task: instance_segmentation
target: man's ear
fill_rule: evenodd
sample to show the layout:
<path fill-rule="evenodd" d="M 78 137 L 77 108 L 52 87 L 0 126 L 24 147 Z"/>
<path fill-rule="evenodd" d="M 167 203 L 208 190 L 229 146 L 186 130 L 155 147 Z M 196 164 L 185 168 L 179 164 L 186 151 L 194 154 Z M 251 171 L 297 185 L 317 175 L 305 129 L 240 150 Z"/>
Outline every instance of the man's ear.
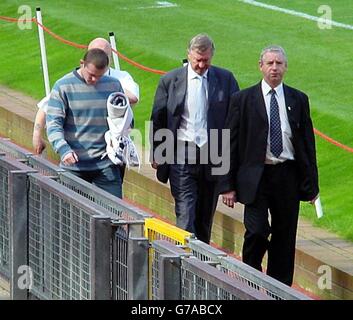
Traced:
<path fill-rule="evenodd" d="M 85 62 L 83 59 L 80 59 L 80 65 L 83 66 Z"/>

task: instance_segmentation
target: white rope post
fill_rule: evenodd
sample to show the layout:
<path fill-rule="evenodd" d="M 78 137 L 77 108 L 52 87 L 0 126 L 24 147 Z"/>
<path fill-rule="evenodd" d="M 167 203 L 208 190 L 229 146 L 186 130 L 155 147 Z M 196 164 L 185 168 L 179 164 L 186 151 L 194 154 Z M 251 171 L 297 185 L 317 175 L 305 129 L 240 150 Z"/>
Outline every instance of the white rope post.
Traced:
<path fill-rule="evenodd" d="M 40 46 L 41 56 L 43 74 L 45 87 L 45 92 L 47 96 L 50 92 L 50 86 L 48 70 L 47 61 L 46 51 L 44 35 L 43 28 L 39 25 L 43 25 L 42 20 L 41 10 L 38 6 L 36 9 L 36 18 L 39 24 L 38 25 L 38 30 Z"/>
<path fill-rule="evenodd" d="M 113 50 L 112 54 L 113 58 L 114 66 L 116 70 L 120 70 L 120 67 L 118 55 Z M 109 36 L 111 47 L 116 51 L 117 51 L 115 37 L 114 32 L 109 32 Z"/>

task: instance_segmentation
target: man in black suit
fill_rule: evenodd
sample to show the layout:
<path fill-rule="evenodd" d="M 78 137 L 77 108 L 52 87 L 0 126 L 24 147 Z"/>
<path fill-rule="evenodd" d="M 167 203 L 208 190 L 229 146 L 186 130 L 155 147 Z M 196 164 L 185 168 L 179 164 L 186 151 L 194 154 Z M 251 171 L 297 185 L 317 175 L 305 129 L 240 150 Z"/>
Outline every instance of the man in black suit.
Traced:
<path fill-rule="evenodd" d="M 188 64 L 180 68 L 173 70 L 162 77 L 156 90 L 151 119 L 152 123 L 151 127 L 152 153 L 151 162 L 153 168 L 157 169 L 157 178 L 163 182 L 170 181 L 171 192 L 175 200 L 175 207 L 177 226 L 193 233 L 199 239 L 207 243 L 210 241 L 212 222 L 218 199 L 218 178 L 229 170 L 217 170 L 222 164 L 218 161 L 220 152 L 225 150 L 222 144 L 222 130 L 224 126 L 231 96 L 239 90 L 237 82 L 231 72 L 211 65 L 211 61 L 214 53 L 214 43 L 206 34 L 199 34 L 190 41 L 188 48 Z"/>
<path fill-rule="evenodd" d="M 293 280 L 296 233 L 300 200 L 314 202 L 319 192 L 314 133 L 309 110 L 308 96 L 300 91 L 283 84 L 283 77 L 287 69 L 287 57 L 282 47 L 270 46 L 263 50 L 260 57 L 259 66 L 264 79 L 256 85 L 239 92 L 232 97 L 226 127 L 230 128 L 231 154 L 230 174 L 223 184 L 224 189 L 233 190 L 223 195 L 223 202 L 231 207 L 237 200 L 245 205 L 244 217 L 245 231 L 243 249 L 243 261 L 261 271 L 261 265 L 265 252 L 268 252 L 267 274 L 290 286 Z M 268 210 L 271 216 L 271 224 L 268 219 Z"/>

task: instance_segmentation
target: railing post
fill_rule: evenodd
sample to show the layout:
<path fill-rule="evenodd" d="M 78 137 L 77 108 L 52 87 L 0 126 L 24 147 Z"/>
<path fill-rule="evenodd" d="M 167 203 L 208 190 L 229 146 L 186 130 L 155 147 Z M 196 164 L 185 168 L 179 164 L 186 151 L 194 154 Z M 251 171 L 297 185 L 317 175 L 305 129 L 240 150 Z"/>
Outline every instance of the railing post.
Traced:
<path fill-rule="evenodd" d="M 128 243 L 128 255 L 127 259 L 128 265 L 128 300 L 148 300 L 148 253 L 149 243 L 146 238 L 129 238 Z"/>
<path fill-rule="evenodd" d="M 161 300 L 181 300 L 181 260 L 180 256 L 160 255 L 160 263 L 161 269 L 159 274 L 160 276 L 159 282 L 160 284 L 160 292 L 159 297 L 160 295 Z"/>
<path fill-rule="evenodd" d="M 91 252 L 91 281 L 92 285 L 91 292 L 91 299 L 96 300 L 111 300 L 111 253 L 109 249 L 110 247 L 112 236 L 112 226 L 109 218 L 101 216 L 93 216 L 92 223 Z"/>
<path fill-rule="evenodd" d="M 11 278 L 10 287 L 12 300 L 24 300 L 28 299 L 28 290 L 31 287 L 33 279 L 32 273 L 28 265 L 28 201 L 27 178 L 27 173 L 22 171 L 9 171 L 9 192 L 10 214 L 10 245 L 11 251 L 10 255 L 11 259 Z"/>

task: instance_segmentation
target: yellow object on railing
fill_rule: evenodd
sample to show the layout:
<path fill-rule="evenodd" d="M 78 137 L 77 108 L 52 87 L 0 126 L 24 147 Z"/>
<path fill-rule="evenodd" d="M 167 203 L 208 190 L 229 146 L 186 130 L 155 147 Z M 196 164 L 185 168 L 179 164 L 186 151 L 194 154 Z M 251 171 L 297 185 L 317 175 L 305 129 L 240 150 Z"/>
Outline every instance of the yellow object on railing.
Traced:
<path fill-rule="evenodd" d="M 161 220 L 154 218 L 145 218 L 145 236 L 150 242 L 154 240 L 166 240 L 171 242 L 177 245 L 186 245 L 188 240 L 193 234 L 170 224 Z"/>
<path fill-rule="evenodd" d="M 146 218 L 144 226 L 145 237 L 149 240 L 150 243 L 156 240 L 165 240 L 170 242 L 176 245 L 186 246 L 189 238 L 193 237 L 193 234 L 156 218 Z M 152 271 L 157 268 L 153 265 L 154 257 L 154 251 L 150 246 L 149 251 L 149 279 L 148 283 L 149 283 L 148 295 L 150 300 L 154 300 L 159 295 L 155 292 L 157 285 L 154 274 L 158 273 L 158 270 Z"/>

